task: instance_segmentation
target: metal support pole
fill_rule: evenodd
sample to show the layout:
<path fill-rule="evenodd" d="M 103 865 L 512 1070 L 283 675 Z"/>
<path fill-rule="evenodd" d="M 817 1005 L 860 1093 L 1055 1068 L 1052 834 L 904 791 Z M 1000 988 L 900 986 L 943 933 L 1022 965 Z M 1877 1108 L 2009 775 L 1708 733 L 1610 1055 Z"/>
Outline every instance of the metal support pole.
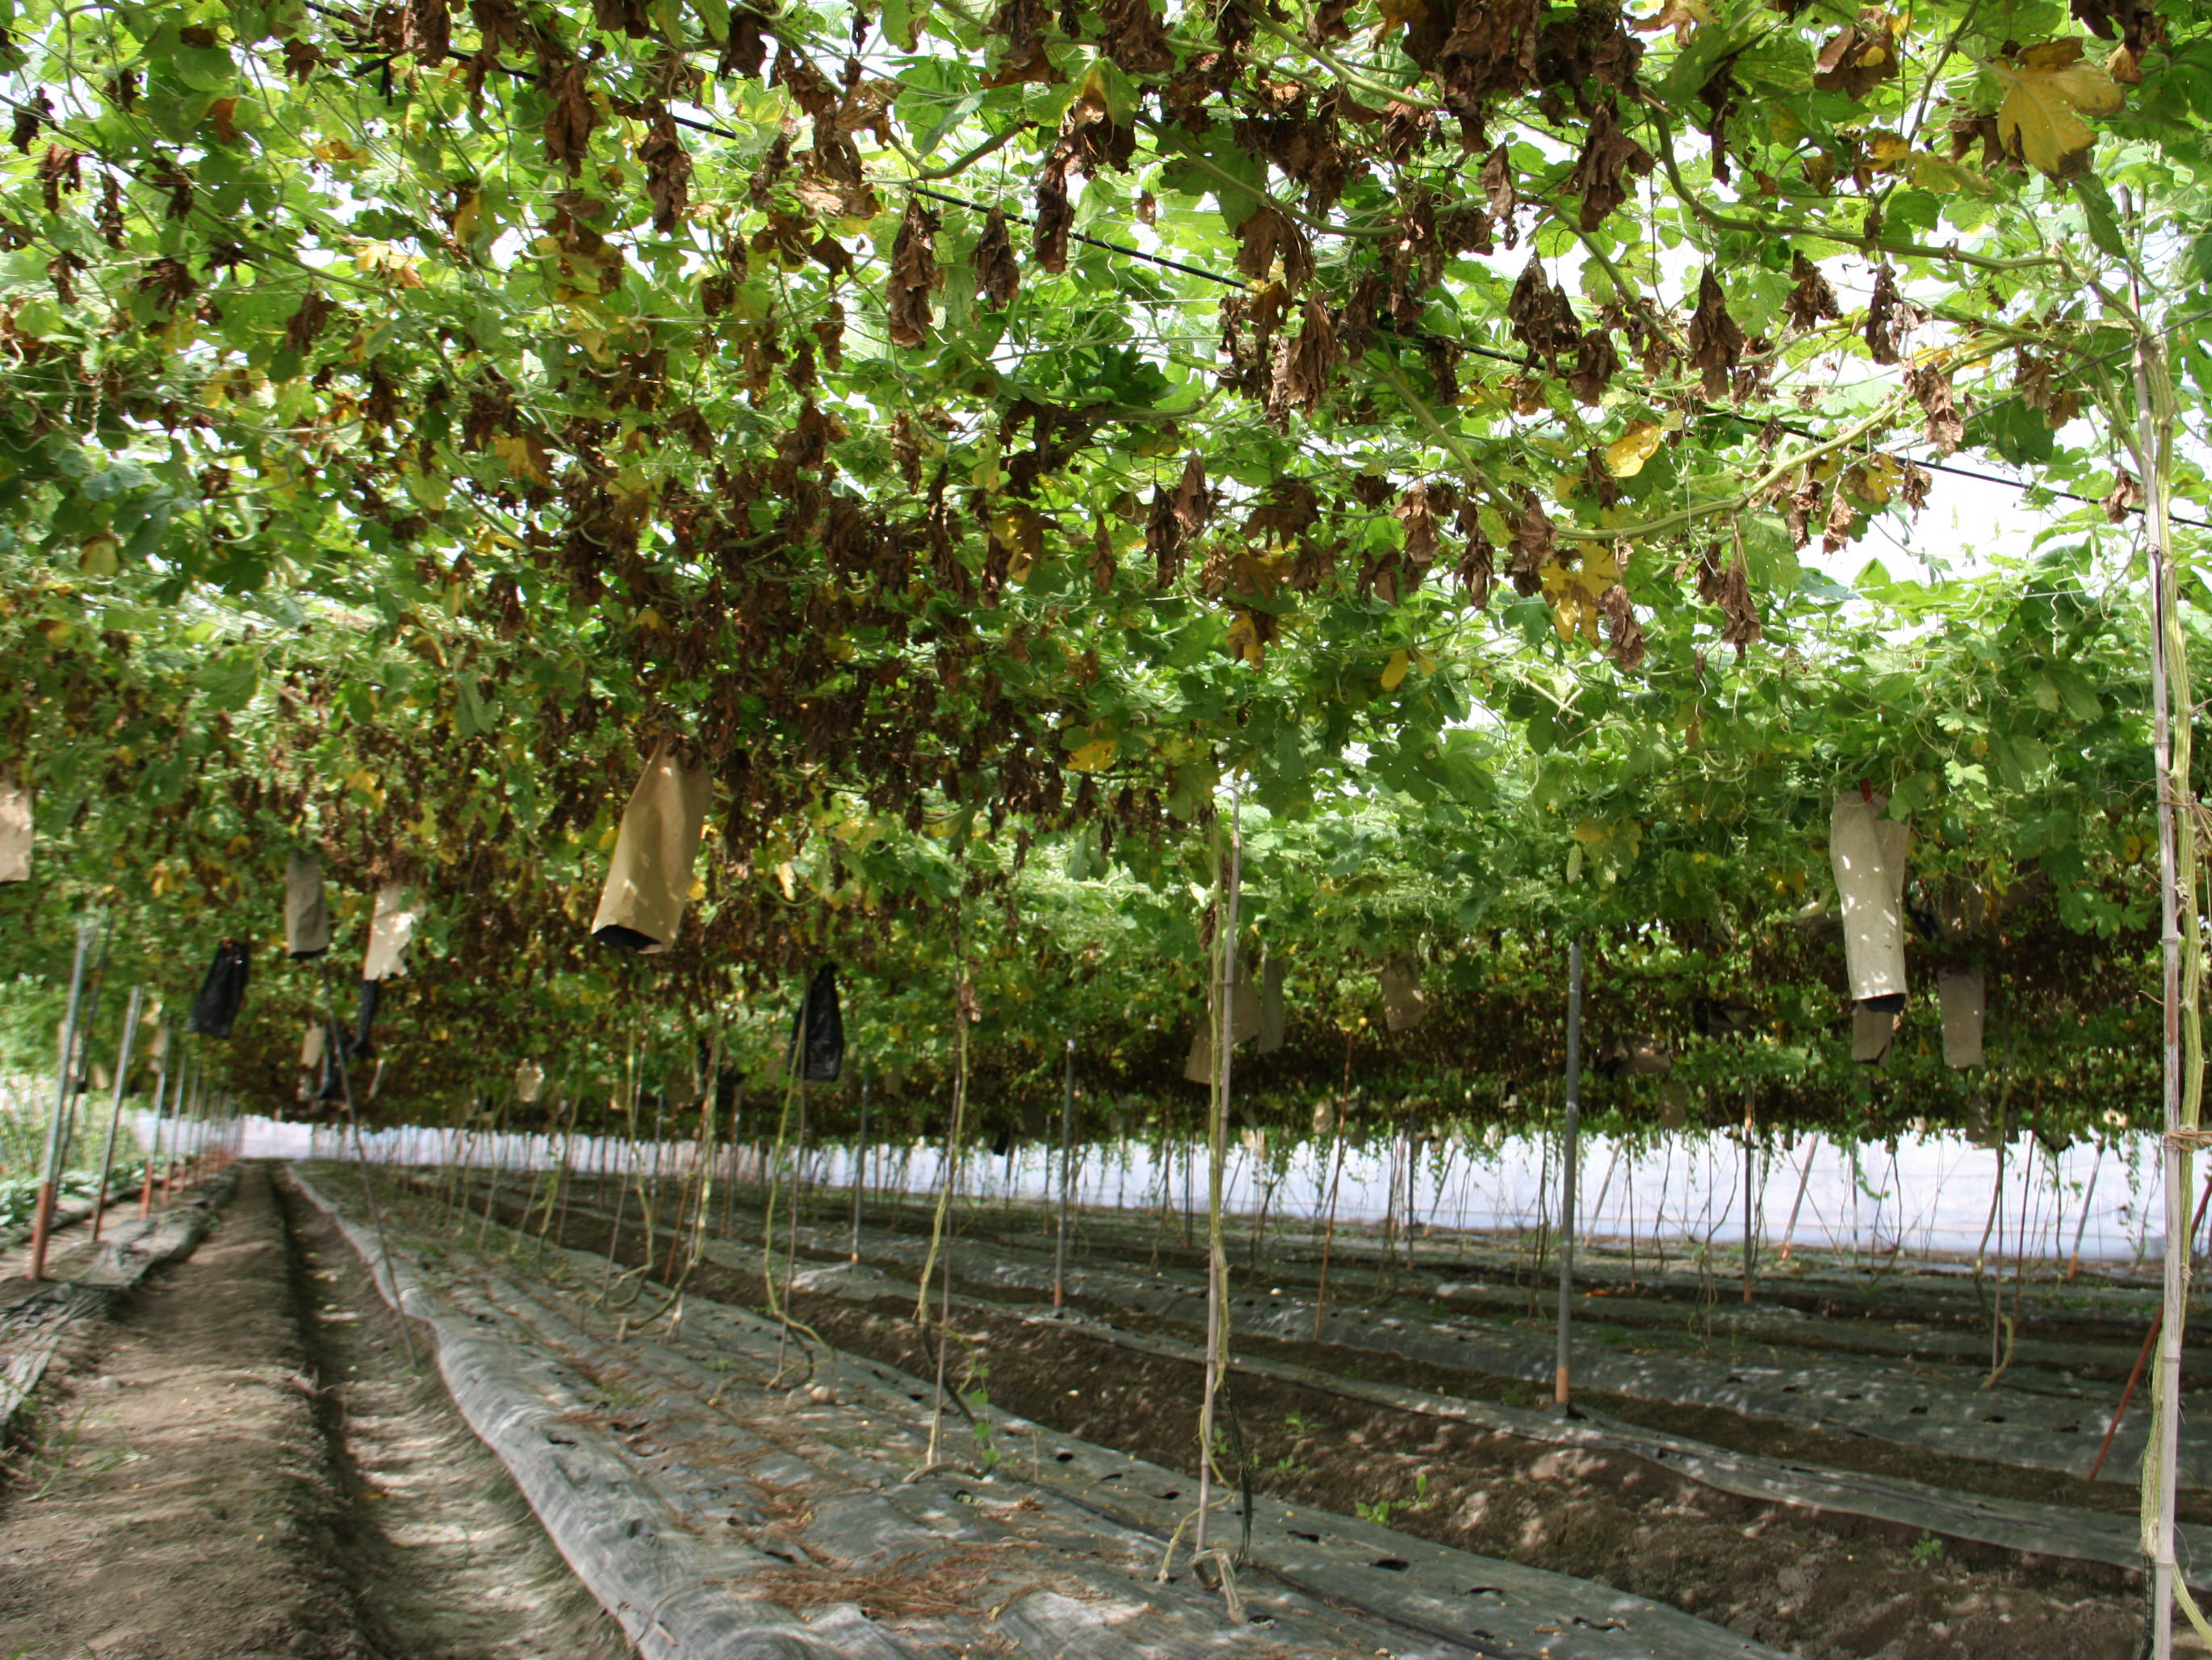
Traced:
<path fill-rule="evenodd" d="M 40 1187 L 36 1195 L 28 1279 L 42 1280 L 52 1225 L 65 1116 L 74 1085 L 75 1049 L 85 970 L 94 924 L 88 914 L 79 919 L 67 1012 L 60 1040 L 58 1085 L 52 1116 L 49 1123 Z"/>
<path fill-rule="evenodd" d="M 1583 955 L 1579 939 L 1570 944 L 1560 1213 L 1555 1402 L 1564 1412 L 1571 1410 L 1571 1316 L 1578 1150 L 1582 1025 Z"/>
<path fill-rule="evenodd" d="M 1071 1037 L 1066 1041 L 1063 1105 L 1060 1138 L 1060 1191 L 1058 1198 L 1053 1304 L 1055 1310 L 1064 1305 L 1064 1285 L 1067 1245 L 1067 1231 L 1073 1181 L 1071 1160 L 1072 1120 L 1074 1090 L 1075 1041 Z"/>
<path fill-rule="evenodd" d="M 109 1121 L 106 1130 L 100 1172 L 94 1196 L 90 1237 L 94 1244 L 99 1241 L 111 1177 L 117 1131 L 133 1054 L 134 1042 L 143 1005 L 143 985 L 132 986 L 123 1032 L 118 1046 Z"/>

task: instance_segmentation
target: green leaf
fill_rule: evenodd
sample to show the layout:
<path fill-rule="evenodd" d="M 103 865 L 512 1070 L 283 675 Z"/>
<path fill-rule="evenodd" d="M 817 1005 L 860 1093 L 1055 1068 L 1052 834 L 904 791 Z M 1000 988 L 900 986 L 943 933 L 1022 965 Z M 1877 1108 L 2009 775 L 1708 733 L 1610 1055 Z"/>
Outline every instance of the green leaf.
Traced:
<path fill-rule="evenodd" d="M 2075 198 L 2082 208 L 2091 240 L 2099 251 L 2117 260 L 2125 260 L 2129 255 L 2119 228 L 2118 212 L 2103 181 L 2093 173 L 2084 173 L 2071 180 Z"/>

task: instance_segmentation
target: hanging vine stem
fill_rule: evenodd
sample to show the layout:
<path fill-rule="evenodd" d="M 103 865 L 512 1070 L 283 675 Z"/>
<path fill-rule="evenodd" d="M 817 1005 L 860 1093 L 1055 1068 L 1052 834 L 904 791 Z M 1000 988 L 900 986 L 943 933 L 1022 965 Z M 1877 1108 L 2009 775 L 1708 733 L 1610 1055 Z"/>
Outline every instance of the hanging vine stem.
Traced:
<path fill-rule="evenodd" d="M 783 1346 L 787 1343 L 790 1324 L 786 1301 L 779 1293 L 776 1272 L 776 1217 L 783 1171 L 783 1161 L 790 1140 L 792 1120 L 802 1068 L 806 998 L 803 992 L 798 1025 L 798 1035 L 787 1058 L 783 1094 L 776 1134 L 767 1170 L 768 1187 L 763 1206 L 761 1274 L 769 1317 L 777 1322 L 780 1329 L 778 1372 L 780 1376 L 783 1362 Z"/>
<path fill-rule="evenodd" d="M 1233 781 L 1225 858 L 1221 826 L 1217 817 L 1213 841 L 1215 888 L 1221 907 L 1215 938 L 1216 964 L 1210 1010 L 1214 1048 L 1208 1133 L 1207 1338 L 1200 1429 L 1199 1493 L 1192 1549 L 1201 1556 L 1206 1550 L 1214 1464 L 1215 1408 L 1229 1363 L 1227 1263 L 1223 1230 L 1223 1201 L 1227 1120 L 1236 1024 L 1237 939 L 1241 883 L 1241 791 Z"/>
<path fill-rule="evenodd" d="M 969 1074 L 969 1028 L 976 1015 L 975 991 L 967 972 L 967 897 L 963 880 L 956 920 L 954 961 L 955 984 L 956 1072 L 952 1110 L 949 1119 L 929 1246 L 920 1278 L 915 1315 L 916 1324 L 927 1333 L 931 1328 L 928 1308 L 931 1276 L 945 1255 L 939 1313 L 935 1327 L 936 1346 L 934 1391 L 929 1440 L 923 1468 L 938 1464 L 945 1389 L 946 1347 L 949 1337 L 951 1265 L 945 1246 L 945 1232 L 952 1195 L 957 1186 L 961 1163 Z M 954 1403 L 966 1415 L 966 1405 L 955 1395 Z"/>

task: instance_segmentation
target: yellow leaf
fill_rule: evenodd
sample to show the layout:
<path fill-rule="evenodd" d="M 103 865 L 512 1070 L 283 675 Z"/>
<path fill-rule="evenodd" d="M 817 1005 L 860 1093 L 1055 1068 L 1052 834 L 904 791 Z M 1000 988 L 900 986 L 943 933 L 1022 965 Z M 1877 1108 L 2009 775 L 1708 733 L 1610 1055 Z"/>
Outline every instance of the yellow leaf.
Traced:
<path fill-rule="evenodd" d="M 332 139 L 316 143 L 312 148 L 313 154 L 324 161 L 337 164 L 352 163 L 365 159 L 367 153 L 356 149 L 344 141 Z"/>
<path fill-rule="evenodd" d="M 1401 649 L 1394 653 L 1389 660 L 1381 676 L 1381 685 L 1386 690 L 1395 690 L 1403 681 L 1410 666 L 1409 653 Z"/>
<path fill-rule="evenodd" d="M 1073 769 L 1085 773 L 1097 772 L 1111 764 L 1118 753 L 1118 740 L 1110 737 L 1094 739 L 1070 751 L 1068 763 Z"/>
<path fill-rule="evenodd" d="M 2085 171 L 2096 137 L 2082 116 L 2114 114 L 2124 106 L 2124 94 L 2106 70 L 2080 61 L 2083 43 L 2077 38 L 2041 43 L 2020 53 L 2019 68 L 1993 61 L 1989 69 L 2007 90 L 1997 112 L 1999 139 L 2007 150 L 2051 177 L 2068 177 Z"/>
<path fill-rule="evenodd" d="M 1264 666 L 1265 643 L 1261 638 L 1258 628 L 1249 612 L 1239 609 L 1232 617 L 1226 643 L 1229 654 L 1257 668 Z"/>
<path fill-rule="evenodd" d="M 703 900 L 707 896 L 706 885 L 702 879 L 695 878 L 687 894 L 688 899 L 694 902 Z"/>
<path fill-rule="evenodd" d="M 498 456 L 513 477 L 528 482 L 548 485 L 551 482 L 547 466 L 548 459 L 543 441 L 534 435 L 494 435 L 489 441 L 493 452 Z"/>
<path fill-rule="evenodd" d="M 118 540 L 112 534 L 101 533 L 86 539 L 81 550 L 80 568 L 84 574 L 104 576 L 114 575 L 118 569 Z"/>
<path fill-rule="evenodd" d="M 795 901 L 796 891 L 793 866 L 789 860 L 785 860 L 777 866 L 776 875 L 779 885 L 787 901 Z"/>
<path fill-rule="evenodd" d="M 1625 432 L 1605 448 L 1605 460 L 1608 471 L 1617 477 L 1635 477 L 1663 441 L 1663 429 L 1655 423 L 1639 420 L 1632 423 Z"/>
<path fill-rule="evenodd" d="M 1867 135 L 1866 144 L 1869 156 L 1877 167 L 1886 169 L 1893 167 L 1911 153 L 1911 143 L 1900 135 L 1883 131 L 1876 131 Z"/>

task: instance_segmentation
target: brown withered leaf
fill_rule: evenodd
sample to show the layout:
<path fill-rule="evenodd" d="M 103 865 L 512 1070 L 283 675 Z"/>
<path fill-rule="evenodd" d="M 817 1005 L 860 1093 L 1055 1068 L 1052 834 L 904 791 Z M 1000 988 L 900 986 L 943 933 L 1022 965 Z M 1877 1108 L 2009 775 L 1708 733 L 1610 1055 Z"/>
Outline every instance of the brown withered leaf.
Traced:
<path fill-rule="evenodd" d="M 768 20 L 754 8 L 740 6 L 732 9 L 728 31 L 717 62 L 715 73 L 721 77 L 739 76 L 758 80 L 766 54 Z"/>
<path fill-rule="evenodd" d="M 1099 45 L 1108 58 L 1130 76 L 1163 75 L 1175 68 L 1176 59 L 1150 0 L 1101 0 Z"/>
<path fill-rule="evenodd" d="M 2109 521 L 2116 525 L 2124 523 L 2130 515 L 2142 508 L 2144 497 L 2141 483 L 2126 468 L 2116 468 L 2114 486 L 2101 503 Z"/>
<path fill-rule="evenodd" d="M 1534 84 L 1546 8 L 1540 0 L 1464 0 L 1456 8 L 1442 0 L 1421 7 L 1419 21 L 1410 25 L 1404 42 L 1407 53 L 1425 68 L 1433 67 L 1455 109 L 1479 111 L 1499 95 L 1522 90 Z"/>
<path fill-rule="evenodd" d="M 50 143 L 38 167 L 37 173 L 47 212 L 56 214 L 60 213 L 60 195 L 64 189 L 73 192 L 82 190 L 82 154 L 58 143 Z"/>
<path fill-rule="evenodd" d="M 994 207 L 987 216 L 984 229 L 974 252 L 974 268 L 976 295 L 993 308 L 1003 308 L 1012 303 L 1019 288 L 1020 273 L 1005 211 Z"/>
<path fill-rule="evenodd" d="M 1702 273 L 1698 302 L 1686 337 L 1692 362 L 1699 369 L 1706 396 L 1716 398 L 1728 395 L 1732 374 L 1745 346 L 1745 337 L 1726 308 L 1725 295 L 1710 265 Z"/>
<path fill-rule="evenodd" d="M 644 39 L 652 33 L 652 21 L 642 0 L 591 0 L 595 27 L 609 33 L 622 33 L 632 39 Z"/>
<path fill-rule="evenodd" d="M 1429 486 L 1425 482 L 1417 482 L 1406 490 L 1391 513 L 1402 527 L 1404 538 L 1402 554 L 1407 563 L 1423 570 L 1435 562 L 1443 550 L 1440 532 L 1431 502 Z"/>
<path fill-rule="evenodd" d="M 1832 493 L 1823 538 L 1823 550 L 1829 554 L 1838 553 L 1847 544 L 1856 519 L 1856 511 L 1846 498 L 1845 492 L 1838 487 Z"/>
<path fill-rule="evenodd" d="M 1243 527 L 1245 537 L 1264 549 L 1292 544 L 1320 520 L 1320 497 L 1314 487 L 1297 478 L 1277 478 L 1267 497 L 1247 516 Z"/>
<path fill-rule="evenodd" d="M 1284 286 L 1292 295 L 1314 272 L 1311 246 L 1300 226 L 1272 204 L 1261 204 L 1245 218 L 1236 232 L 1240 242 L 1236 264 L 1241 273 L 1257 281 L 1269 277 L 1278 257 L 1282 261 Z"/>
<path fill-rule="evenodd" d="M 1565 292 L 1553 286 L 1543 269 L 1540 256 L 1533 255 L 1509 298 L 1506 316 L 1516 337 L 1534 354 L 1554 359 L 1580 344 L 1581 330 Z"/>
<path fill-rule="evenodd" d="M 1822 322 L 1839 319 L 1843 314 L 1835 292 L 1819 268 L 1801 252 L 1793 255 L 1792 275 L 1796 285 L 1783 303 L 1785 313 L 1800 330 L 1813 330 Z"/>
<path fill-rule="evenodd" d="M 1933 483 L 1932 475 L 1926 470 L 1908 460 L 1904 462 L 1898 488 L 1899 499 L 1917 516 L 1927 503 L 1929 493 Z"/>
<path fill-rule="evenodd" d="M 35 105 L 19 105 L 15 109 L 10 138 L 21 155 L 28 155 L 32 143 L 36 140 L 44 119 L 51 116 L 52 110 L 51 100 L 42 88 L 37 92 Z"/>
<path fill-rule="evenodd" d="M 401 48 L 426 67 L 440 64 L 450 55 L 451 15 L 447 0 L 407 0 L 401 21 Z"/>
<path fill-rule="evenodd" d="M 1863 332 L 1873 360 L 1876 364 L 1893 365 L 1900 362 L 1906 339 L 1917 319 L 1915 312 L 1901 298 L 1891 268 L 1886 262 L 1878 268 Z"/>
<path fill-rule="evenodd" d="M 885 300 L 890 337 L 894 344 L 909 347 L 922 345 L 927 339 L 933 319 L 929 297 L 939 279 L 934 253 L 935 216 L 923 210 L 918 200 L 910 202 L 894 242 Z"/>
<path fill-rule="evenodd" d="M 1746 562 L 1739 548 L 1722 583 L 1718 601 L 1727 618 L 1721 636 L 1723 642 L 1735 646 L 1740 660 L 1749 645 L 1758 643 L 1764 638 L 1763 624 L 1750 592 Z"/>
<path fill-rule="evenodd" d="M 1468 540 L 1455 572 L 1475 609 L 1485 610 L 1495 582 L 1495 549 L 1480 526 L 1478 502 L 1471 496 L 1462 504 L 1457 520 L 1458 528 Z"/>
<path fill-rule="evenodd" d="M 1186 558 L 1186 533 L 1173 508 L 1170 490 L 1164 484 L 1155 488 L 1146 528 L 1146 550 L 1156 565 L 1156 587 L 1163 591 L 1170 587 L 1181 575 Z"/>
<path fill-rule="evenodd" d="M 1841 92 L 1854 100 L 1864 100 L 1880 83 L 1898 75 L 1899 57 L 1896 41 L 1876 13 L 1857 23 L 1847 26 L 1826 41 L 1815 58 L 1814 84 L 1818 90 Z"/>
<path fill-rule="evenodd" d="M 1607 651 L 1617 666 L 1625 672 L 1632 672 L 1642 666 L 1646 656 L 1645 636 L 1624 585 L 1617 582 L 1605 589 L 1597 600 L 1608 642 Z M 1625 552 L 1617 556 L 1620 568 L 1626 571 L 1626 557 Z"/>
<path fill-rule="evenodd" d="M 1194 453 L 1188 456 L 1176 486 L 1170 498 L 1170 508 L 1185 536 L 1194 535 L 1203 528 L 1212 513 L 1212 505 L 1200 457 Z"/>
<path fill-rule="evenodd" d="M 1584 335 L 1580 344 L 1574 368 L 1568 377 L 1568 385 L 1579 403 L 1591 406 L 1600 405 L 1612 378 L 1621 366 L 1609 331 L 1597 328 Z"/>
<path fill-rule="evenodd" d="M 688 194 L 693 164 L 666 106 L 655 100 L 650 108 L 648 131 L 639 144 L 639 157 L 647 172 L 647 192 L 653 206 L 654 228 L 665 234 L 676 231 L 688 206 Z"/>
<path fill-rule="evenodd" d="M 894 461 L 908 489 L 919 489 L 921 448 L 911 416 L 902 410 L 893 417 L 891 434 L 891 450 Z"/>
<path fill-rule="evenodd" d="M 1095 523 L 1090 574 L 1095 593 L 1103 595 L 1111 593 L 1118 567 L 1107 520 L 1102 515 Z"/>
<path fill-rule="evenodd" d="M 2121 49 L 2137 58 L 2148 47 L 2162 43 L 2167 37 L 2166 21 L 2158 10 L 2156 0 L 2069 0 L 2071 14 L 2101 40 L 2120 40 Z"/>
<path fill-rule="evenodd" d="M 316 291 L 311 289 L 302 295 L 299 308 L 285 325 L 284 344 L 286 352 L 304 357 L 338 308 L 335 303 Z"/>
<path fill-rule="evenodd" d="M 544 122 L 544 143 L 548 161 L 564 168 L 573 176 L 580 173 L 588 155 L 590 138 L 599 121 L 583 64 L 571 59 L 553 69 L 549 84 L 550 103 Z"/>
<path fill-rule="evenodd" d="M 1285 425 L 1292 410 L 1311 417 L 1329 390 L 1340 357 L 1335 323 L 1327 306 L 1316 296 L 1304 301 L 1300 331 L 1295 338 L 1279 343 L 1266 399 L 1266 414 L 1277 427 Z"/>
<path fill-rule="evenodd" d="M 1621 130 L 1613 103 L 1601 103 L 1589 123 L 1584 148 L 1567 185 L 1569 192 L 1581 198 L 1580 226 L 1584 232 L 1594 230 L 1628 198 L 1627 176 L 1648 176 L 1656 164 L 1651 154 Z"/>
<path fill-rule="evenodd" d="M 823 314 L 811 327 L 823 359 L 833 369 L 842 367 L 842 343 L 846 324 L 846 314 L 842 305 L 834 300 L 828 303 Z"/>
<path fill-rule="evenodd" d="M 1921 404 L 1925 420 L 1925 435 L 1943 456 L 1954 453 L 1963 439 L 1963 420 L 1955 405 L 1954 388 L 1950 373 L 1933 368 L 1906 367 L 1904 376 L 1905 389 Z"/>
<path fill-rule="evenodd" d="M 103 239 L 111 248 L 119 250 L 125 246 L 127 240 L 127 225 L 120 187 L 114 176 L 108 173 L 102 176 L 101 204 L 96 219 Z"/>
<path fill-rule="evenodd" d="M 1523 485 L 1521 494 L 1522 513 L 1513 526 L 1508 548 L 1508 575 L 1516 592 L 1525 598 L 1542 591 L 1541 569 L 1557 554 L 1556 529 L 1531 488 Z"/>
<path fill-rule="evenodd" d="M 286 39 L 282 46 L 284 73 L 296 83 L 304 83 L 324 62 L 314 46 L 295 39 Z"/>
<path fill-rule="evenodd" d="M 1491 216 L 1502 228 L 1503 240 L 1508 248 L 1515 246 L 1516 233 L 1515 213 L 1518 200 L 1516 179 L 1506 144 L 1501 141 L 1487 155 L 1477 177 Z"/>
<path fill-rule="evenodd" d="M 1049 273 L 1059 274 L 1066 269 L 1068 244 L 1073 216 L 1066 180 L 1066 156 L 1056 149 L 1048 161 L 1038 186 L 1034 225 L 1033 254 L 1037 265 Z"/>
<path fill-rule="evenodd" d="M 182 261 L 165 257 L 151 261 L 138 282 L 139 291 L 154 295 L 158 304 L 173 310 L 197 290 L 198 286 Z"/>

